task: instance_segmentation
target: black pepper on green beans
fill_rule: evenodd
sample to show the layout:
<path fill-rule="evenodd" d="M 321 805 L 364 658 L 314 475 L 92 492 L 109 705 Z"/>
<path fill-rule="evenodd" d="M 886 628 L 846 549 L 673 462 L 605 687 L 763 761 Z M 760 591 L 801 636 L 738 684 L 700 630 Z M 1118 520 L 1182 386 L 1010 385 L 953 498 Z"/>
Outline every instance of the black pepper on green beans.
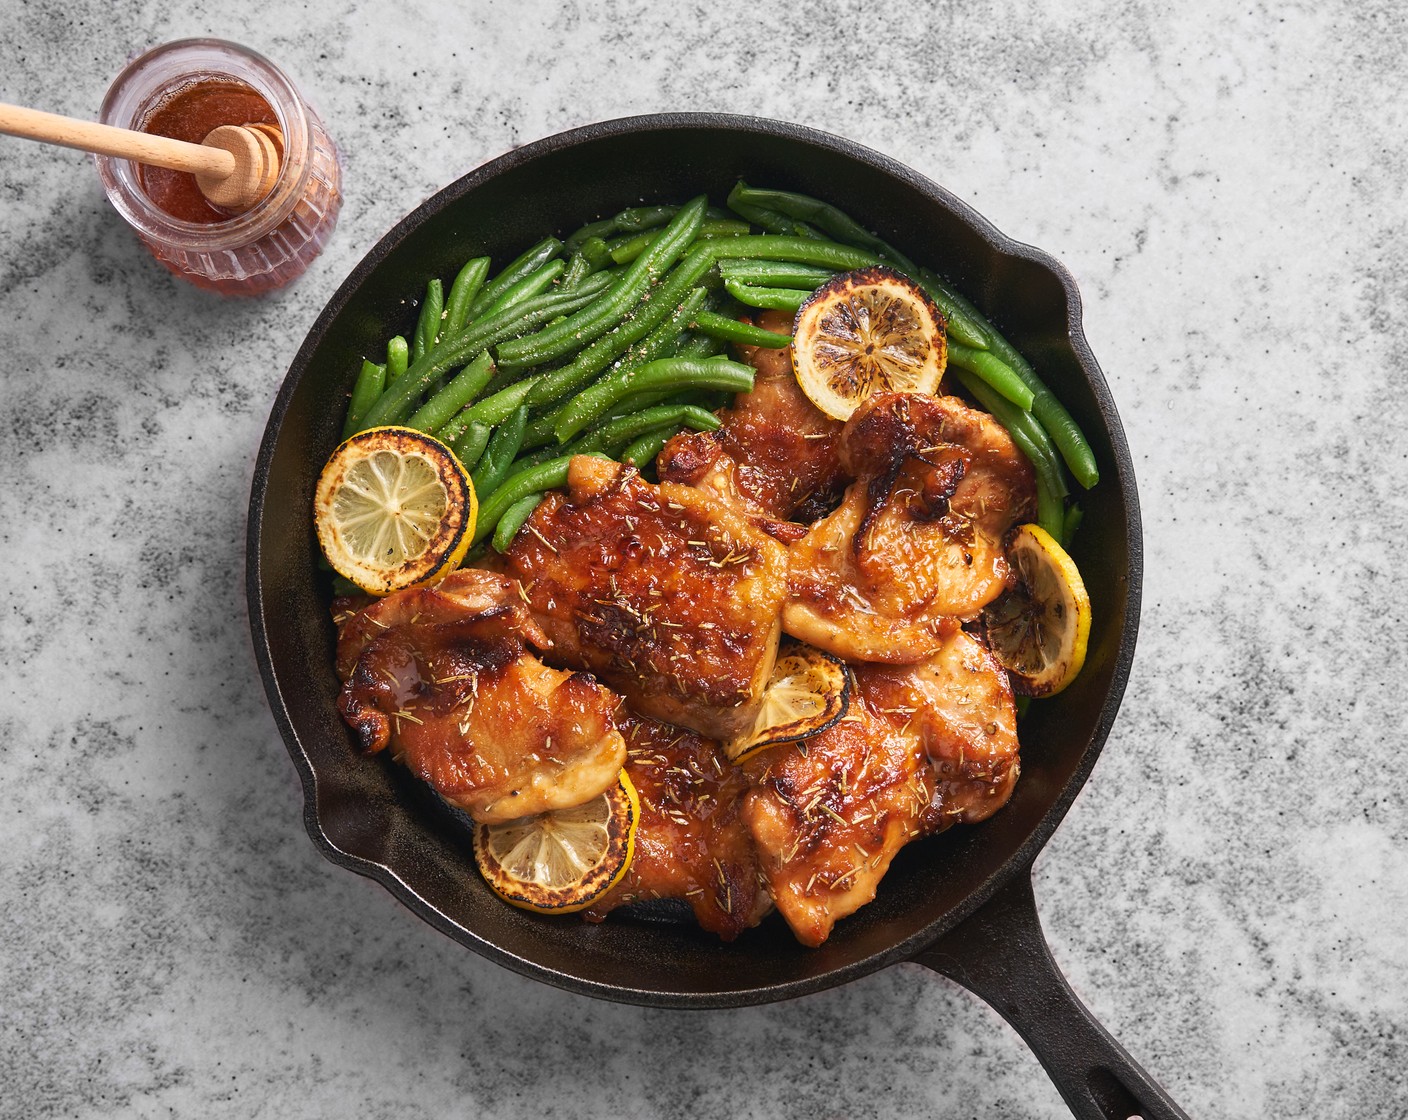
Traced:
<path fill-rule="evenodd" d="M 444 295 L 442 281 L 436 277 L 429 281 L 410 347 L 410 361 L 412 365 L 432 348 L 441 329 L 444 310 Z"/>
<path fill-rule="evenodd" d="M 669 387 L 681 390 L 688 388 L 712 388 L 741 393 L 752 388 L 754 377 L 753 367 L 722 359 L 663 358 L 636 368 L 611 374 L 576 395 L 558 414 L 555 432 L 559 442 L 565 442 L 604 415 L 613 405 L 634 392 L 644 392 Z"/>
<path fill-rule="evenodd" d="M 611 282 L 609 277 L 593 275 L 568 292 L 549 291 L 534 297 L 517 306 L 471 323 L 460 336 L 445 339 L 389 386 L 363 419 L 363 428 L 399 422 L 410 410 L 416 400 L 436 378 L 497 342 L 521 334 L 539 324 L 587 305 Z"/>
<path fill-rule="evenodd" d="M 386 383 L 388 387 L 398 380 L 406 373 L 409 366 L 409 345 L 403 336 L 397 335 L 390 340 L 387 345 L 387 368 Z"/>
<path fill-rule="evenodd" d="M 482 287 L 491 264 L 491 259 L 487 256 L 474 258 L 465 263 L 453 282 L 445 303 L 445 319 L 443 332 L 446 337 L 452 336 L 462 331 L 468 320 L 470 308 Z"/>
<path fill-rule="evenodd" d="M 492 536 L 492 546 L 498 553 L 506 552 L 519 531 L 532 513 L 545 497 L 542 493 L 535 493 L 521 499 L 508 508 L 496 526 Z"/>
<path fill-rule="evenodd" d="M 490 495 L 508 476 L 520 449 L 527 420 L 527 409 L 520 406 L 509 415 L 494 431 L 479 462 L 471 476 L 476 495 Z"/>
<path fill-rule="evenodd" d="M 487 446 L 492 430 L 489 425 L 475 421 L 469 423 L 461 434 L 451 443 L 451 449 L 466 471 L 472 472 L 477 465 Z"/>
<path fill-rule="evenodd" d="M 353 389 L 349 403 L 343 434 L 344 440 L 358 431 L 361 418 L 383 391 L 386 377 L 386 366 L 365 360 Z"/>
<path fill-rule="evenodd" d="M 429 433 L 435 434 L 480 393 L 488 383 L 494 371 L 490 354 L 485 350 L 405 421 L 405 426 Z"/>
<path fill-rule="evenodd" d="M 706 196 L 700 196 L 681 208 L 649 250 L 636 259 L 602 299 L 578 311 L 562 321 L 521 339 L 512 340 L 501 345 L 496 356 L 504 368 L 519 368 L 541 364 L 570 353 L 612 329 L 642 296 L 652 281 L 674 265 L 695 237 L 707 203 Z"/>
<path fill-rule="evenodd" d="M 486 309 L 508 289 L 559 255 L 563 250 L 563 244 L 556 237 L 548 237 L 534 245 L 513 261 L 492 280 L 482 288 L 471 303 L 468 312 L 467 322 L 483 315 Z"/>
<path fill-rule="evenodd" d="M 745 345 L 774 349 L 784 348 L 791 344 L 792 336 L 766 330 L 717 313 L 700 310 L 690 322 L 690 326 L 713 337 Z"/>

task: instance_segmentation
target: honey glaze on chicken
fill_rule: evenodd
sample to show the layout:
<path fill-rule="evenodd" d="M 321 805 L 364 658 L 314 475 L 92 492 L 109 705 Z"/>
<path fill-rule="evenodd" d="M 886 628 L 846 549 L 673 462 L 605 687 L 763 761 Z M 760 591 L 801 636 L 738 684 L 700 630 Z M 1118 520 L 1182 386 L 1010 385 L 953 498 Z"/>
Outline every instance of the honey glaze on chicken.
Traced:
<path fill-rule="evenodd" d="M 787 579 L 786 553 L 782 546 L 702 490 L 671 483 L 647 484 L 632 467 L 580 455 L 570 463 L 567 494 L 551 493 L 536 509 L 503 558 L 506 573 L 521 581 L 532 616 L 551 640 L 554 660 L 590 670 L 625 697 L 636 711 L 722 740 L 751 727 L 776 658 Z"/>
<path fill-rule="evenodd" d="M 1035 507 L 1034 472 L 996 420 L 954 397 L 885 393 L 870 397 L 845 424 L 823 415 L 799 390 L 788 350 L 741 348 L 759 373 L 753 391 L 737 395 L 717 432 L 680 434 L 660 453 L 656 486 L 630 467 L 580 455 L 571 463 L 565 492 L 549 492 L 503 555 L 452 575 L 437 588 L 401 592 L 340 620 L 341 710 L 369 752 L 388 748 L 443 796 L 490 823 L 583 802 L 609 786 L 623 764 L 641 798 L 634 859 L 620 883 L 583 914 L 591 922 L 639 900 L 683 899 L 704 929 L 732 941 L 776 907 L 801 944 L 822 945 L 837 921 L 870 902 L 897 853 L 910 841 L 994 814 L 1011 796 L 1020 770 L 1014 704 L 1006 674 L 981 639 L 963 628 L 1009 581 L 1004 536 Z M 754 725 L 783 631 L 846 661 L 852 680 L 848 714 L 811 739 L 769 747 L 740 765 L 728 763 L 718 743 Z M 785 332 L 787 321 L 774 313 L 759 325 Z"/>
<path fill-rule="evenodd" d="M 760 921 L 773 907 L 755 860 L 753 841 L 739 813 L 748 786 L 741 770 L 727 761 L 717 743 L 685 729 L 623 712 L 620 721 L 627 745 L 626 771 L 639 795 L 641 811 L 633 860 L 621 883 L 584 913 L 588 920 L 599 921 L 617 907 L 642 900 L 681 899 L 689 904 L 700 926 L 729 941 Z"/>
<path fill-rule="evenodd" d="M 838 454 L 842 423 L 821 413 L 803 393 L 793 372 L 790 348 L 739 347 L 741 357 L 757 370 L 753 390 L 737 395 L 731 407 L 720 411 L 721 428 L 713 432 L 684 432 L 670 440 L 656 461 L 661 480 L 685 483 L 710 490 L 780 540 L 791 541 L 806 532 L 801 524 L 814 520 L 835 506 L 849 478 Z M 791 318 L 776 310 L 761 314 L 758 326 L 779 333 L 791 333 Z"/>
<path fill-rule="evenodd" d="M 625 757 L 625 743 L 613 720 L 620 699 L 586 675 L 547 667 L 525 647 L 547 647 L 547 639 L 529 616 L 512 580 L 477 569 L 460 569 L 437 586 L 403 590 L 341 617 L 336 667 L 344 683 L 337 707 L 369 754 L 387 749 L 445 799 L 480 821 L 491 823 L 584 803 L 613 785 Z"/>
<path fill-rule="evenodd" d="M 789 548 L 789 600 L 784 612 L 784 630 L 795 637 L 850 661 L 907 663 L 932 655 L 952 632 L 1000 594 L 1010 576 L 1003 545 L 1006 532 L 1035 508 L 1035 482 L 1032 467 L 996 420 L 954 398 L 882 392 L 865 400 L 845 424 L 840 445 L 841 462 L 855 478 L 840 505 Z"/>

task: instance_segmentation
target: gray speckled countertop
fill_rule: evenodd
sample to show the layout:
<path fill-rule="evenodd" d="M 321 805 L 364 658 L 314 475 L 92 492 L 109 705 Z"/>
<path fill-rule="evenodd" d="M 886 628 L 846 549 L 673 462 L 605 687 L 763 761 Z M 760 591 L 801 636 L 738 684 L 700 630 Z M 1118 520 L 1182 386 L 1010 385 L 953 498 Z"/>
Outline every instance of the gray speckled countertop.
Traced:
<path fill-rule="evenodd" d="M 0 724 L 0 1116 L 833 1116 L 1060 1117 L 1064 1107 L 1035 1060 L 995 1013 L 950 983 L 911 965 L 784 1005 L 694 1015 L 610 1005 L 568 995 L 493 966 L 421 923 L 379 887 L 322 861 L 302 829 L 300 788 L 264 700 L 246 630 L 241 546 L 253 457 L 282 372 L 317 312 L 360 255 L 421 197 L 510 146 L 588 121 L 660 109 L 730 110 L 789 119 L 859 139 L 942 182 L 1009 233 L 1060 257 L 1083 286 L 1086 330 L 1121 407 L 1141 484 L 1148 563 L 1139 655 L 1119 721 L 1093 777 L 1037 864 L 1036 893 L 1056 958 L 1094 1011 L 1194 1117 L 1391 1117 L 1408 1115 L 1408 765 L 1403 676 L 1408 659 L 1408 259 L 1407 20 L 1398 4 L 1013 4 L 687 6 L 541 3 L 274 5 L 26 1 L 0 6 L 0 98 L 85 117 L 129 53 L 167 39 L 210 33 L 261 48 L 300 79 L 345 150 L 346 203 L 334 242 L 296 289 L 263 303 L 224 303 L 181 285 L 155 266 L 106 204 L 85 157 L 0 138 L 0 415 L 0 652 L 7 683 Z"/>

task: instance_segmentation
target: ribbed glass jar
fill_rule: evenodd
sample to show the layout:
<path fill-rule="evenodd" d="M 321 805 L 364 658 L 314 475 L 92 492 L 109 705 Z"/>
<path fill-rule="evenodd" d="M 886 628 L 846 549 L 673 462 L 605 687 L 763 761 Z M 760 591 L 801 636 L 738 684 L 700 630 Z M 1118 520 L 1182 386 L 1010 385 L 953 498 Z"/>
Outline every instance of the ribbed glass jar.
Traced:
<path fill-rule="evenodd" d="M 188 39 L 161 45 L 133 60 L 116 78 L 103 101 L 101 122 L 138 130 L 162 103 L 195 83 L 232 78 L 253 88 L 273 109 L 285 142 L 280 176 L 269 194 L 249 210 L 225 220 L 204 224 L 177 219 L 159 209 L 143 190 L 137 169 L 130 161 L 106 156 L 94 157 L 109 200 L 161 263 L 186 281 L 228 295 L 258 295 L 297 280 L 321 250 L 335 226 L 341 201 L 339 156 L 322 123 L 291 81 L 271 62 L 252 50 L 217 39 Z"/>

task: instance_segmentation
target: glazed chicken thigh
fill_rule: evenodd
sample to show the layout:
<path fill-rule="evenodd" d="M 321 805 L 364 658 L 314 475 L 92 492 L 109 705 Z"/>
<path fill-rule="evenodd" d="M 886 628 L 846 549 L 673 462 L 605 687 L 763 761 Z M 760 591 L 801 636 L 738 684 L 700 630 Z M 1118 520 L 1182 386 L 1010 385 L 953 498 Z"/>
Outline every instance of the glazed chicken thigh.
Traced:
<path fill-rule="evenodd" d="M 821 945 L 836 922 L 871 901 L 896 852 L 923 831 L 923 819 L 934 797 L 935 780 L 915 737 L 901 734 L 862 698 L 853 694 L 847 716 L 807 741 L 771 749 L 744 764 L 753 788 L 744 800 L 743 815 L 757 846 L 759 864 L 777 907 L 799 941 L 808 946 Z"/>
<path fill-rule="evenodd" d="M 584 914 L 590 920 L 600 920 L 615 907 L 642 900 L 673 898 L 689 903 L 700 926 L 729 941 L 760 921 L 773 906 L 759 874 L 752 839 L 739 813 L 747 784 L 742 772 L 725 759 L 717 743 L 680 728 L 623 712 L 620 723 L 627 743 L 626 772 L 638 791 L 641 811 L 634 858 L 623 881 Z"/>
<path fill-rule="evenodd" d="M 336 665 L 344 684 L 337 706 L 369 754 L 387 749 L 447 800 L 480 821 L 491 823 L 582 803 L 611 787 L 625 758 L 625 743 L 612 718 L 620 699 L 585 675 L 547 667 L 525 645 L 547 646 L 547 639 L 528 614 L 511 579 L 473 568 L 454 572 L 437 587 L 414 588 L 393 594 L 342 618 Z"/>
<path fill-rule="evenodd" d="M 520 580 L 532 615 L 552 641 L 555 661 L 592 671 L 625 696 L 636 711 L 723 740 L 751 727 L 776 657 L 786 585 L 786 552 L 780 544 L 700 489 L 669 483 L 650 485 L 631 467 L 580 455 L 571 462 L 567 494 L 551 493 L 536 509 L 503 559 L 506 572 Z"/>
<path fill-rule="evenodd" d="M 953 398 L 883 392 L 864 401 L 844 427 L 840 447 L 842 463 L 855 478 L 839 507 L 789 548 L 789 600 L 783 615 L 785 632 L 847 660 L 909 663 L 937 652 L 946 637 L 1002 592 L 1009 574 L 1002 538 L 1034 505 L 1035 489 L 1033 469 L 995 420 Z"/>
<path fill-rule="evenodd" d="M 798 522 L 809 522 L 831 509 L 849 479 L 838 455 L 842 424 L 820 412 L 802 392 L 793 373 L 790 348 L 739 347 L 742 357 L 758 371 L 752 391 L 738 394 L 731 407 L 720 411 L 721 428 L 713 432 L 684 432 L 670 440 L 656 461 L 661 481 L 679 482 L 707 489 L 781 540 L 792 541 L 806 532 Z M 758 325 L 779 333 L 790 333 L 791 318 L 776 311 L 763 313 Z"/>
<path fill-rule="evenodd" d="M 926 815 L 924 831 L 934 833 L 957 823 L 976 823 L 992 815 L 1008 801 L 1019 772 L 1015 704 L 1007 675 L 989 649 L 967 632 L 961 630 L 949 635 L 935 655 L 907 667 L 875 664 L 855 666 L 854 673 L 857 688 L 869 706 L 903 734 L 914 738 L 935 772 L 937 783 L 933 800 Z"/>

